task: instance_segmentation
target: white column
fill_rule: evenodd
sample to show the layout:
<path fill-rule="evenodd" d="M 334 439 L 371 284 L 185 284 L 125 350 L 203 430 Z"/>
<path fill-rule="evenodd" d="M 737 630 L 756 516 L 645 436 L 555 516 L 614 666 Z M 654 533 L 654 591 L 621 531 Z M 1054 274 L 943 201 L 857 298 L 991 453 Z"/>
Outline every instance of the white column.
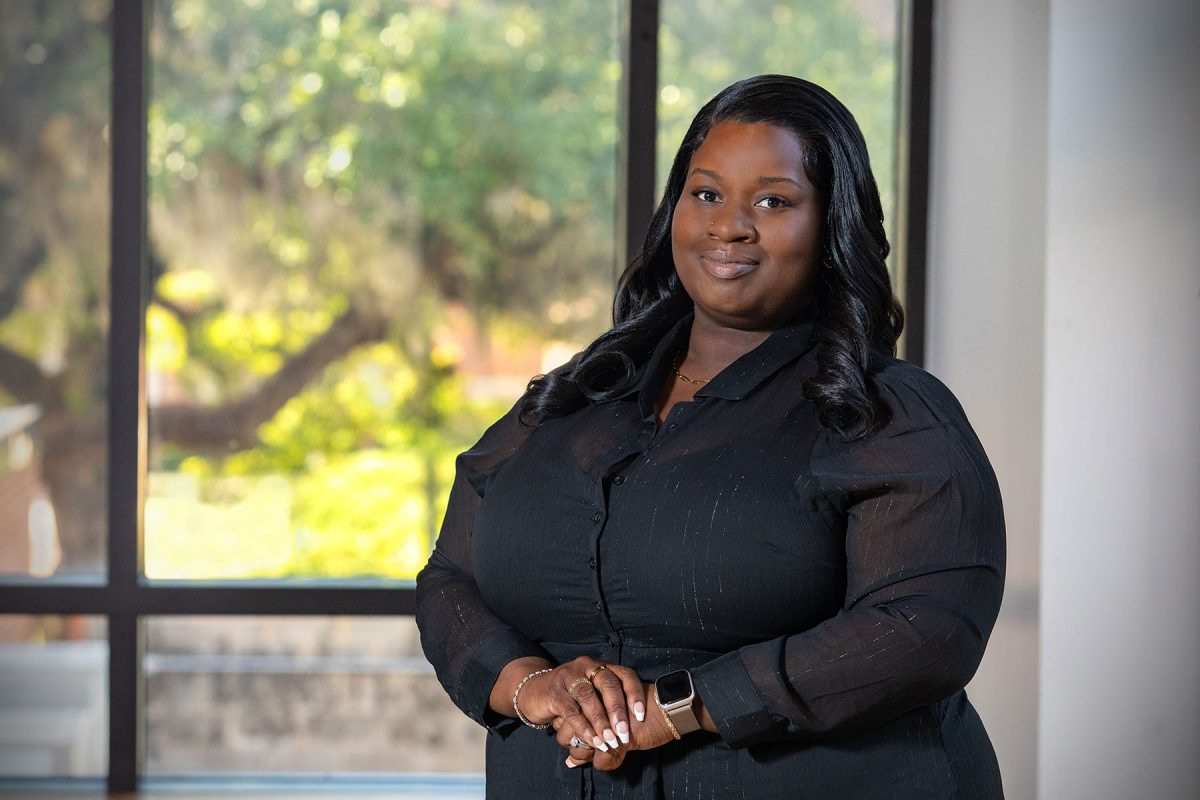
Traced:
<path fill-rule="evenodd" d="M 1042 595 L 1038 790 L 1045 800 L 1168 800 L 1200 797 L 1200 3 L 1175 0 L 1052 0 L 1047 214 Z"/>
<path fill-rule="evenodd" d="M 1009 800 L 1033 800 L 1035 789 L 1037 746 L 1037 623 L 1041 478 L 1046 154 L 1049 0 L 1016 3 L 987 0 L 955 0 L 936 4 L 931 196 L 928 369 L 944 381 L 960 399 L 996 470 L 1005 503 L 1009 552 L 1005 602 L 981 669 L 967 690 L 985 723 L 997 751 Z"/>

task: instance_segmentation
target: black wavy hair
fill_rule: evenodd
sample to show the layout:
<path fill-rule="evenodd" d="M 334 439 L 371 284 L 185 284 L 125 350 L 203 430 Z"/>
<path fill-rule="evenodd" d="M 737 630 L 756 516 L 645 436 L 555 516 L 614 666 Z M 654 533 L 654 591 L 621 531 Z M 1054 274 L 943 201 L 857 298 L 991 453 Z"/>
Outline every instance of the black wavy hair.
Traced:
<path fill-rule="evenodd" d="M 736 82 L 713 97 L 695 116 L 674 158 L 662 199 L 649 225 L 642 252 L 622 273 L 614 301 L 613 326 L 562 367 L 531 381 L 521 403 L 520 418 L 527 426 L 570 413 L 590 402 L 603 402 L 627 390 L 663 335 L 692 308 L 692 301 L 680 283 L 671 255 L 672 216 L 682 193 L 691 159 L 713 126 L 723 121 L 770 124 L 790 130 L 803 143 L 805 174 L 818 190 L 823 208 L 821 263 L 814 284 L 818 371 L 805 385 L 805 396 L 817 403 L 821 424 L 848 439 L 860 438 L 887 420 L 867 378 L 873 349 L 892 356 L 904 322 L 903 310 L 893 293 L 885 261 L 889 251 L 877 185 L 871 172 L 865 141 L 850 111 L 828 91 L 804 79 L 781 75 L 762 75 Z"/>

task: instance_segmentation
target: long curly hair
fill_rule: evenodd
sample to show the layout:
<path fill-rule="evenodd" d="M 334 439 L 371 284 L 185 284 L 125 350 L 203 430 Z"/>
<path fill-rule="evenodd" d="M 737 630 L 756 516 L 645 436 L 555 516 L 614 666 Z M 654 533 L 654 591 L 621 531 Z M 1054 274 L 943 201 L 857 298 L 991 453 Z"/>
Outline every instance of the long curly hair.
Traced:
<path fill-rule="evenodd" d="M 805 396 L 817 403 L 821 424 L 848 439 L 860 438 L 885 422 L 882 406 L 872 391 L 868 377 L 873 350 L 894 356 L 904 321 L 903 309 L 894 295 L 885 261 L 889 251 L 878 188 L 871 171 L 865 141 L 850 111 L 824 88 L 803 79 L 780 75 L 762 75 L 733 83 L 710 100 L 695 116 L 674 158 L 662 200 L 652 218 L 640 255 L 623 271 L 614 301 L 613 326 L 562 367 L 531 381 L 521 403 L 520 418 L 527 426 L 571 413 L 589 403 L 604 402 L 630 389 L 661 337 L 694 307 L 677 275 L 671 252 L 671 220 L 683 191 L 691 159 L 714 125 L 727 121 L 775 125 L 792 131 L 804 146 L 805 174 L 818 190 L 823 208 L 821 259 L 813 290 L 818 370 L 805 384 Z"/>

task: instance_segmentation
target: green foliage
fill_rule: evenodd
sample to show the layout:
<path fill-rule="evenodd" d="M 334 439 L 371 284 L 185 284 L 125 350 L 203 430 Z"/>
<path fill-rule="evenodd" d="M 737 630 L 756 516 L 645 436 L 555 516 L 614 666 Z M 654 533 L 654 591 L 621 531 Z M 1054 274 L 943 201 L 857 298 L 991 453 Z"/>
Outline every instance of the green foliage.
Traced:
<path fill-rule="evenodd" d="M 775 0 L 740 0 L 735 7 L 726 0 L 664 0 L 660 42 L 660 84 L 658 153 L 657 162 L 660 181 L 665 178 L 675 152 L 693 116 L 717 91 L 737 80 L 763 73 L 791 74 L 814 82 L 830 90 L 851 110 L 865 135 L 889 223 L 893 221 L 898 92 L 898 4 L 892 0 L 822 0 L 818 2 L 779 2 Z M 731 12 L 736 14 L 736 32 L 730 29 Z M 890 239 L 895 240 L 895 224 L 889 224 Z"/>
<path fill-rule="evenodd" d="M 479 311 L 535 314 L 545 294 L 610 276 L 618 68 L 613 48 L 611 7 L 601 2 L 499 4 L 478 0 L 439 5 L 422 2 L 243 3 L 238 0 L 192 0 L 173 4 L 156 30 L 156 77 L 149 166 L 155 194 L 180 217 L 199 192 L 232 200 L 215 233 L 222 245 L 194 248 L 212 218 L 162 226 L 160 240 L 174 263 L 209 252 L 204 268 L 274 296 L 288 274 L 306 274 L 321 293 L 360 294 L 364 285 L 401 304 L 422 288 L 457 294 Z M 572 244 L 569 261 L 551 245 L 564 237 Z M 276 270 L 245 275 L 247 259 Z M 532 267 L 544 281 L 524 281 Z M 347 256 L 339 267 L 335 250 Z"/>
<path fill-rule="evenodd" d="M 297 480 L 293 522 L 300 527 L 288 572 L 300 576 L 354 577 L 376 575 L 412 579 L 424 564 L 434 541 L 426 533 L 436 528 L 448 497 L 444 476 L 451 475 L 457 448 L 446 442 L 437 454 L 419 454 L 411 450 L 363 450 L 312 471 Z"/>
<path fill-rule="evenodd" d="M 0 10 L 0 251 L 0 293 L 22 288 L 16 308 L 0 303 L 0 343 L 33 360 L 54 364 L 71 352 L 86 372 L 102 366 L 108 295 L 108 190 L 109 54 L 104 20 L 109 11 L 106 0 L 46 0 L 38 3 L 4 3 Z M 80 415 L 93 412 L 102 396 L 103 383 L 93 375 L 64 375 L 67 408 Z M 21 277 L 27 253 L 40 249 L 43 257 L 31 277 Z"/>
<path fill-rule="evenodd" d="M 170 269 L 158 281 L 158 293 L 184 317 L 153 307 L 149 323 L 149 364 L 188 396 L 218 402 L 250 390 L 308 344 L 351 302 L 391 309 L 396 323 L 387 341 L 352 353 L 333 365 L 259 429 L 260 446 L 222 458 L 180 451 L 163 442 L 157 462 L 203 481 L 195 502 L 232 509 L 254 495 L 255 475 L 289 476 L 292 533 L 287 559 L 252 558 L 255 574 L 413 576 L 426 556 L 445 501 L 449 464 L 513 398 L 469 399 L 456 359 L 440 356 L 431 331 L 445 324 L 445 303 L 466 303 L 502 352 L 570 332 L 577 345 L 601 330 L 612 278 L 619 70 L 613 5 L 591 2 L 504 4 L 473 0 L 438 5 L 422 2 L 242 2 L 238 0 L 189 0 L 162 5 L 152 40 L 156 73 L 150 124 L 152 231 Z M 240 494 L 210 497 L 204 489 L 241 475 Z M 572 299 L 567 312 L 548 317 L 544 310 L 560 296 Z M 497 343 L 503 330 L 522 332 L 508 349 Z"/>

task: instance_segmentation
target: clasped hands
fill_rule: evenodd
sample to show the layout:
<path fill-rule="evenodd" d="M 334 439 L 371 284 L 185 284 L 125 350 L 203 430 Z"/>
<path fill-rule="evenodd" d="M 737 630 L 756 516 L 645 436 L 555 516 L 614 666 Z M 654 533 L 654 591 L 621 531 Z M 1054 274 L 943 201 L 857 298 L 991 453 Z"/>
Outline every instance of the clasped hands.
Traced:
<path fill-rule="evenodd" d="M 629 751 L 651 749 L 670 742 L 675 738 L 653 699 L 653 684 L 644 681 L 630 668 L 584 656 L 561 665 L 544 674 L 532 677 L 520 691 L 519 702 L 522 713 L 533 724 L 552 724 L 558 743 L 568 750 L 567 767 L 575 767 L 590 762 L 595 769 L 608 771 L 618 769 Z"/>

